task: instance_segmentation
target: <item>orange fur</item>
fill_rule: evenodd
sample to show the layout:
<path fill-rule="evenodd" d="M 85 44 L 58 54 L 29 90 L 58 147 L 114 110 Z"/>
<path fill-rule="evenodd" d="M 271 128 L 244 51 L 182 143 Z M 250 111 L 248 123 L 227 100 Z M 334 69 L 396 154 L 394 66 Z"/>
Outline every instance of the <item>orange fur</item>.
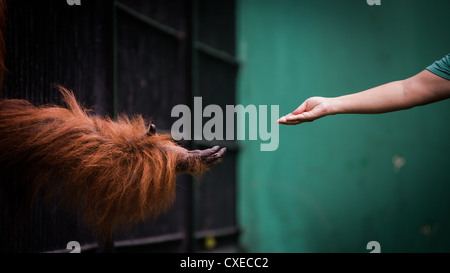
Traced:
<path fill-rule="evenodd" d="M 100 237 L 107 240 L 112 234 L 115 226 L 125 227 L 151 216 L 156 216 L 172 204 L 175 197 L 175 180 L 178 173 L 185 172 L 192 174 L 200 174 L 219 161 L 226 149 L 218 150 L 218 147 L 202 151 L 189 151 L 176 144 L 169 135 L 160 135 L 149 130 L 149 126 L 140 115 L 131 117 L 122 115 L 115 121 L 108 118 L 93 115 L 79 105 L 71 92 L 61 87 L 60 89 L 67 107 L 55 106 L 47 106 L 37 107 L 24 100 L 8 99 L 0 102 L 0 183 L 3 177 L 13 177 L 14 183 L 30 192 L 34 200 L 42 191 L 48 199 L 58 193 L 59 200 L 73 211 L 80 212 Z"/>

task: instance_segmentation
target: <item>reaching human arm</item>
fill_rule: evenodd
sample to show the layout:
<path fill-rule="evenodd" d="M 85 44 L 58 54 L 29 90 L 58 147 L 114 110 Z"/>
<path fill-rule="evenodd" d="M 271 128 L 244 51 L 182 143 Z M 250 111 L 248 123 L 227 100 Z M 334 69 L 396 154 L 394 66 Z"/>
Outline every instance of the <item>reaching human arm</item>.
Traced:
<path fill-rule="evenodd" d="M 366 114 L 385 113 L 404 109 L 408 109 L 416 106 L 423 105 L 450 98 L 450 80 L 438 76 L 428 70 L 424 70 L 416 75 L 404 80 L 396 81 L 385 84 L 360 92 L 333 98 L 316 97 L 312 97 L 303 102 L 296 110 L 289 114 L 280 118 L 277 123 L 289 125 L 294 125 L 306 122 L 310 122 L 319 118 L 329 115 L 349 113 Z"/>

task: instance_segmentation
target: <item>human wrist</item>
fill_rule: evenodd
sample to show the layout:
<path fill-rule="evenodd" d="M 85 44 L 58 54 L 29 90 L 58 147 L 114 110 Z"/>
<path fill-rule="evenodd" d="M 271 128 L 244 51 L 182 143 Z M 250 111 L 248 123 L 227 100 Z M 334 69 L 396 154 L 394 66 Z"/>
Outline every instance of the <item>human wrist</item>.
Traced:
<path fill-rule="evenodd" d="M 339 114 L 344 112 L 342 97 L 331 97 L 333 98 L 328 98 L 328 105 L 327 109 L 328 115 L 332 115 Z"/>

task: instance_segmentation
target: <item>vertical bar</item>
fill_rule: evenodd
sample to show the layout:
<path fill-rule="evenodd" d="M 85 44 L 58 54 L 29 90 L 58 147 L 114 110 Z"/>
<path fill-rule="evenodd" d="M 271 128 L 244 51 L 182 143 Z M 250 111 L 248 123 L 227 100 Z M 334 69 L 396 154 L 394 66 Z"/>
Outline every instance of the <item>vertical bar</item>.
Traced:
<path fill-rule="evenodd" d="M 112 62 L 113 66 L 112 71 L 112 92 L 113 100 L 112 98 L 113 108 L 113 114 L 115 118 L 117 116 L 118 108 L 118 50 L 118 31 L 117 26 L 118 22 L 117 17 L 117 11 L 116 6 L 117 0 L 114 0 L 112 3 L 112 36 L 111 44 L 112 42 Z M 113 233 L 112 237 L 107 241 L 103 244 L 99 242 L 98 252 L 103 253 L 111 253 L 115 252 L 115 243 L 114 245 L 115 238 L 115 234 Z"/>
<path fill-rule="evenodd" d="M 117 10 L 117 6 L 118 0 L 114 0 L 112 9 L 113 15 L 113 38 L 112 45 L 113 57 L 112 55 L 113 61 L 113 71 L 112 80 L 113 112 L 114 117 L 117 117 L 118 111 L 118 87 L 119 89 L 118 82 L 118 25 Z"/>
<path fill-rule="evenodd" d="M 191 29 L 191 45 L 190 43 L 191 49 L 191 88 L 192 98 L 191 102 L 193 107 L 193 96 L 199 96 L 200 92 L 198 84 L 199 75 L 198 62 L 198 51 L 196 45 L 198 41 L 198 17 L 199 19 L 198 12 L 199 8 L 198 7 L 198 0 L 192 0 Z"/>
<path fill-rule="evenodd" d="M 189 77 L 190 83 L 190 101 L 191 109 L 193 109 L 194 97 L 199 95 L 198 82 L 198 53 L 195 44 L 197 40 L 198 26 L 198 0 L 191 0 L 190 21 L 190 26 L 191 34 L 189 37 L 190 61 L 190 73 Z M 188 220 L 186 234 L 187 232 L 186 245 L 186 252 L 195 252 L 197 248 L 195 235 L 198 224 L 198 217 L 197 213 L 198 209 L 198 194 L 197 179 L 191 176 L 189 183 L 188 210 Z M 195 143 L 191 142 L 192 148 L 195 148 Z M 191 119 L 194 119 L 193 115 Z M 194 124 L 192 120 L 191 124 Z M 192 137 L 193 132 L 191 132 Z"/>

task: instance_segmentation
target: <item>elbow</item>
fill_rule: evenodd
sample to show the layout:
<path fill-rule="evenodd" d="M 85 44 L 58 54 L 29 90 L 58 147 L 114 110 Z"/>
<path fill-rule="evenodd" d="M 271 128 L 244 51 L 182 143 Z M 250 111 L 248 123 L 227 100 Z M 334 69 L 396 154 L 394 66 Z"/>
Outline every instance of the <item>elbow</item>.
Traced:
<path fill-rule="evenodd" d="M 429 103 L 433 100 L 431 94 L 427 91 L 428 87 L 421 82 L 416 76 L 400 81 L 399 82 L 402 92 L 402 99 L 403 103 L 402 104 L 404 109 L 409 109 L 418 106 L 424 105 Z"/>

